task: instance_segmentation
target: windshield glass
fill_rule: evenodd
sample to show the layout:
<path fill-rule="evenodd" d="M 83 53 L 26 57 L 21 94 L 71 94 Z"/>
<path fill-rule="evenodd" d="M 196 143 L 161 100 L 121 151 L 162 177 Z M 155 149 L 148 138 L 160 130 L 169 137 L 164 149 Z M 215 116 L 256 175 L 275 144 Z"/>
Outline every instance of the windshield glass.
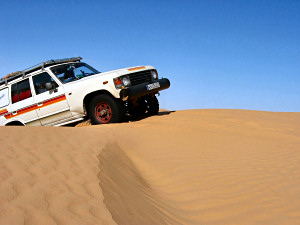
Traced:
<path fill-rule="evenodd" d="M 51 70 L 59 79 L 62 83 L 66 83 L 83 78 L 89 76 L 100 73 L 100 72 L 88 65 L 84 63 L 68 63 L 70 64 L 65 64 L 53 67 Z"/>

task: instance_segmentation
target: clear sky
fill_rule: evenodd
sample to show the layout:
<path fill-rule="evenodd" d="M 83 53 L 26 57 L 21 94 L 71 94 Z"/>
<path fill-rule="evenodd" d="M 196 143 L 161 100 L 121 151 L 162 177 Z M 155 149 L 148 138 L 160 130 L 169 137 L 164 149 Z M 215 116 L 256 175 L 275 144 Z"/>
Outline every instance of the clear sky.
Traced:
<path fill-rule="evenodd" d="M 159 98 L 162 108 L 173 110 L 186 109 L 219 108 L 250 109 L 272 111 L 300 111 L 300 1 L 276 0 L 265 1 L 261 0 L 241 1 L 215 1 L 211 0 L 203 1 L 154 1 L 135 0 L 130 1 L 48 0 L 36 0 L 18 1 L 0 0 L 0 78 L 11 72 L 23 69 L 49 59 L 79 56 L 102 72 L 125 67 L 141 65 L 152 65 L 158 69 L 159 75 L 171 79 L 171 88 L 162 92 Z"/>

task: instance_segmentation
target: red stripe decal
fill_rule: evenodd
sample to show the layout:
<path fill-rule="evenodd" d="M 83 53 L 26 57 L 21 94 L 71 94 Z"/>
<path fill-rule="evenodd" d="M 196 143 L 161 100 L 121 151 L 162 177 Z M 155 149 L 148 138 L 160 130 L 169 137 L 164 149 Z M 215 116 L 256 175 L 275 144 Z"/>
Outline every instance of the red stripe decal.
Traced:
<path fill-rule="evenodd" d="M 0 116 L 1 116 L 8 113 L 7 109 L 2 109 L 4 110 L 0 110 Z"/>
<path fill-rule="evenodd" d="M 66 96 L 64 95 L 60 96 L 59 96 L 55 98 L 44 101 L 43 104 L 44 106 L 46 104 L 47 105 L 57 102 L 61 101 L 66 99 Z"/>
<path fill-rule="evenodd" d="M 25 113 L 50 105 L 61 101 L 66 100 L 66 96 L 64 95 L 62 95 L 45 101 L 44 100 L 43 105 L 39 106 L 35 105 L 32 105 L 28 107 L 18 110 L 16 115 L 12 115 L 11 113 L 7 115 L 5 115 L 5 118 L 8 119 Z M 7 112 L 8 111 L 4 112 L 7 113 Z M 1 113 L 0 115 L 2 115 Z"/>

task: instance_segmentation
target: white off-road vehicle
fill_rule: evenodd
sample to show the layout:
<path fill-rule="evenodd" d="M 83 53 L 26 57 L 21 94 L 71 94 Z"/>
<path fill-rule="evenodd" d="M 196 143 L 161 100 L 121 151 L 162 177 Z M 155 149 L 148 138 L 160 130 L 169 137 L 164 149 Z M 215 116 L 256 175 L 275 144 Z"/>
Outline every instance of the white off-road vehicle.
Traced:
<path fill-rule="evenodd" d="M 156 95 L 159 91 L 169 88 L 170 84 L 169 80 L 165 78 L 159 79 L 158 74 L 155 68 L 151 66 L 141 66 L 121 69 L 102 73 L 85 63 L 81 62 L 81 57 L 71 58 L 47 61 L 25 70 L 14 73 L 14 75 L 6 77 L 0 80 L 0 125 L 9 125 L 60 126 L 82 120 L 88 117 L 93 124 L 99 124 L 119 122 L 123 120 L 125 115 L 137 115 L 146 114 L 153 115 L 158 114 L 159 104 Z"/>

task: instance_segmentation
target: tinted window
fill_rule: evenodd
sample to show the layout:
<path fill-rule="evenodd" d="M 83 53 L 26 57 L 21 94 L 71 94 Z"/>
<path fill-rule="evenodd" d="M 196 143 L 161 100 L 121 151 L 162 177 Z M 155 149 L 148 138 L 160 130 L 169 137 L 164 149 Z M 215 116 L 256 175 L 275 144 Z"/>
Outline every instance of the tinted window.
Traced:
<path fill-rule="evenodd" d="M 24 80 L 12 85 L 11 88 L 12 103 L 14 103 L 28 98 L 32 96 L 30 88 L 29 79 L 25 79 L 27 80 Z"/>
<path fill-rule="evenodd" d="M 46 83 L 51 83 L 55 88 L 59 86 L 57 84 L 50 75 L 46 72 L 43 73 L 39 74 L 35 76 L 33 76 L 33 82 L 36 94 L 38 95 L 39 94 L 46 92 L 47 90 L 45 86 Z"/>

